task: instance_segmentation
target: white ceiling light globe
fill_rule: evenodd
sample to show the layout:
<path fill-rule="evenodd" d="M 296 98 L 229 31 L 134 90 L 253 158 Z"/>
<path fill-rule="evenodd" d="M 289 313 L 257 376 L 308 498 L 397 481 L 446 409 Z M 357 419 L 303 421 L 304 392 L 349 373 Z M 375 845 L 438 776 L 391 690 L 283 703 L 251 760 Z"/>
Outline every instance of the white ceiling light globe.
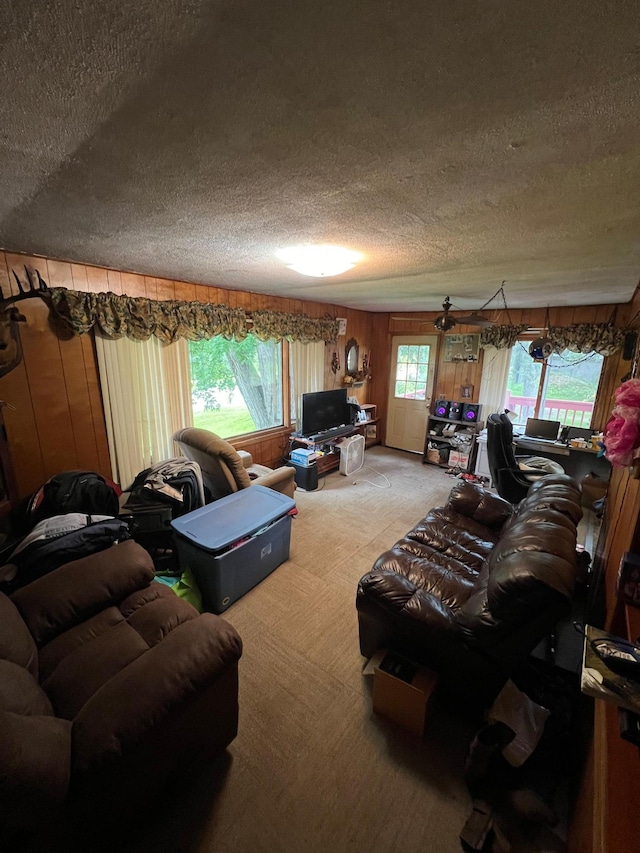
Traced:
<path fill-rule="evenodd" d="M 282 260 L 293 270 L 301 274 L 314 277 L 326 277 L 338 275 L 354 267 L 362 256 L 358 253 L 338 246 L 323 244 L 292 247 L 277 252 L 277 256 Z"/>

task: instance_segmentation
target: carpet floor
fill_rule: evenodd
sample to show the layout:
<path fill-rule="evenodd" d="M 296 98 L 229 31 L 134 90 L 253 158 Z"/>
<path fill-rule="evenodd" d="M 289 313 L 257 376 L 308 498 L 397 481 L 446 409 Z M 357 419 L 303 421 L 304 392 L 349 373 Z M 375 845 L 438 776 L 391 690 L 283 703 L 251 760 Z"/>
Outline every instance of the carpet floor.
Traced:
<path fill-rule="evenodd" d="M 365 467 L 349 478 L 335 472 L 322 479 L 316 492 L 296 491 L 299 514 L 292 524 L 291 559 L 235 604 L 223 616 L 238 629 L 245 647 L 240 664 L 240 719 L 238 736 L 221 760 L 186 790 L 169 797 L 156 817 L 118 849 L 134 852 L 211 851 L 218 853 L 358 853 L 362 851 L 454 853 L 461 850 L 458 836 L 472 805 L 462 777 L 463 758 L 476 726 L 433 700 L 423 741 L 371 712 L 371 679 L 362 675 L 363 659 L 359 653 L 355 597 L 357 582 L 383 550 L 387 549 L 432 507 L 443 503 L 455 482 L 436 466 L 423 465 L 419 456 L 377 447 L 367 450 Z"/>
<path fill-rule="evenodd" d="M 423 465 L 420 456 L 376 446 L 366 452 L 365 467 L 347 478 L 334 471 L 313 492 L 296 491 L 299 514 L 293 521 L 290 559 L 226 611 L 223 617 L 237 627 L 245 649 L 239 667 L 239 734 L 223 755 L 191 780 L 181 782 L 128 827 L 121 827 L 115 815 L 112 830 L 82 841 L 66 838 L 54 853 L 292 853 L 459 853 L 459 835 L 473 805 L 462 775 L 467 747 L 482 723 L 434 696 L 430 701 L 424 738 L 420 739 L 371 711 L 372 678 L 362 674 L 364 661 L 359 652 L 355 598 L 357 583 L 377 558 L 433 507 L 444 503 L 457 480 L 435 465 Z M 590 509 L 578 528 L 578 541 L 591 550 L 596 541 L 599 523 Z M 571 794 L 569 790 L 571 771 L 559 789 L 560 836 L 565 837 Z M 545 830 L 556 846 L 537 843 L 525 850 L 562 849 L 561 839 Z M 29 846 L 28 853 L 54 850 L 53 841 L 46 848 Z"/>

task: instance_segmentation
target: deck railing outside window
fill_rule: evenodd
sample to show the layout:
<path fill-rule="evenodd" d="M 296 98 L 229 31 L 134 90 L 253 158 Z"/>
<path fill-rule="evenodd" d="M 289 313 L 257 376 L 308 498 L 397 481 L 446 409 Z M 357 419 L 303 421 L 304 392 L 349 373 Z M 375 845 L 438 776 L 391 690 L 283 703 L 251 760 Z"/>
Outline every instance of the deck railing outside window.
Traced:
<path fill-rule="evenodd" d="M 593 402 L 581 402 L 551 399 L 547 399 L 538 417 L 545 419 L 560 421 L 564 425 L 587 428 L 590 426 L 594 406 Z M 516 423 L 524 426 L 528 417 L 534 417 L 536 397 L 513 396 L 507 393 L 505 408 L 517 413 Z"/>

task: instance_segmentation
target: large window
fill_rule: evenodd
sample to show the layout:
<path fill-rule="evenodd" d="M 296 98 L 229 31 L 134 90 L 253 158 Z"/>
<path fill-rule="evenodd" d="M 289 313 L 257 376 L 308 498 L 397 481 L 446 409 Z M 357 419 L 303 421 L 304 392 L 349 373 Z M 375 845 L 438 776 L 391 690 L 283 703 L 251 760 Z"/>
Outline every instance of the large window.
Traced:
<path fill-rule="evenodd" d="M 283 425 L 282 346 L 280 342 L 262 342 L 250 334 L 240 344 L 220 337 L 189 343 L 194 421 L 196 427 L 208 429 L 225 438 Z"/>
<path fill-rule="evenodd" d="M 517 413 L 516 424 L 525 425 L 528 416 L 560 421 L 564 425 L 589 428 L 603 363 L 603 356 L 593 353 L 586 355 L 566 350 L 559 354 L 553 353 L 545 363 L 534 362 L 528 351 L 530 341 L 518 341 L 512 350 L 505 402 L 505 408 Z"/>

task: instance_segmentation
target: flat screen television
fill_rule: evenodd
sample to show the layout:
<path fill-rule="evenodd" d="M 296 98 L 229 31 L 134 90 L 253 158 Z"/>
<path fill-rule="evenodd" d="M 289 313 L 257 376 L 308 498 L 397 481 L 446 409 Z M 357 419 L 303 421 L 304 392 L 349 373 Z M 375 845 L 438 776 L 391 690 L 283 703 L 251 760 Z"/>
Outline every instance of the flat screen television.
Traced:
<path fill-rule="evenodd" d="M 316 392 L 302 394 L 300 433 L 304 436 L 314 435 L 338 427 L 351 424 L 351 408 L 347 400 L 347 388 Z"/>

